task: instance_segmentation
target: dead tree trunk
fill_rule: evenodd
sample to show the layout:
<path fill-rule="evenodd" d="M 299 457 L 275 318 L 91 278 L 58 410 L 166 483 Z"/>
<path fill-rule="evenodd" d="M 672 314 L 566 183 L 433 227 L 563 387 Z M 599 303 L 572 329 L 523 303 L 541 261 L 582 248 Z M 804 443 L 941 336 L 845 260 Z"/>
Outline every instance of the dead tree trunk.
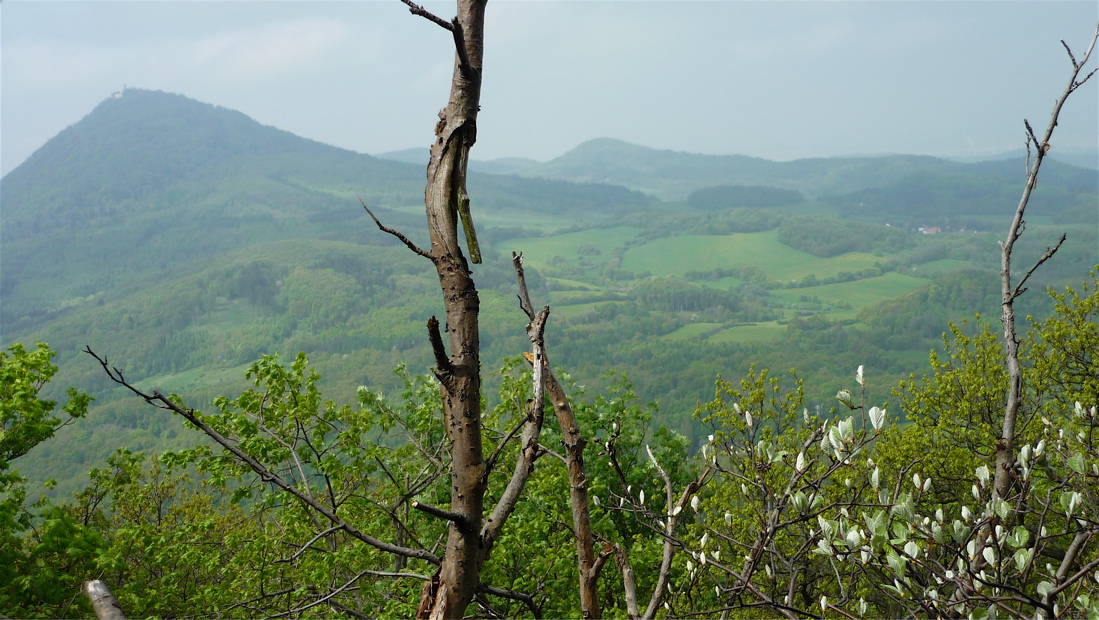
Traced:
<path fill-rule="evenodd" d="M 595 620 L 602 617 L 598 594 L 598 582 L 601 570 L 610 554 L 609 550 L 597 556 L 595 552 L 595 538 L 592 527 L 588 491 L 588 481 L 584 465 L 583 453 L 588 441 L 583 438 L 566 393 L 556 378 L 544 349 L 544 343 L 537 343 L 534 354 L 527 357 L 534 369 L 534 401 L 540 408 L 542 400 L 541 385 L 548 395 L 561 429 L 565 447 L 564 459 L 568 472 L 570 491 L 570 502 L 577 553 L 580 601 L 582 618 Z M 512 253 L 512 262 L 519 282 L 521 307 L 533 322 L 536 317 L 548 312 L 548 306 L 536 316 L 533 310 L 526 284 L 521 254 Z"/>
<path fill-rule="evenodd" d="M 466 184 L 469 151 L 476 140 L 482 68 L 485 0 L 457 0 L 457 16 L 447 23 L 409 0 L 404 0 L 412 12 L 450 31 L 456 48 L 450 96 L 447 106 L 440 111 L 427 172 L 425 203 L 431 249 L 425 252 L 398 234 L 410 249 L 430 259 L 437 270 L 445 308 L 449 355 L 435 317 L 428 322 L 429 336 L 433 348 L 443 404 L 443 423 L 452 446 L 451 501 L 449 511 L 414 503 L 415 507 L 451 521 L 445 555 L 436 579 L 424 586 L 419 615 L 432 618 L 461 618 L 477 590 L 486 550 L 481 534 L 487 474 L 481 435 L 479 333 L 479 296 L 457 234 L 460 219 L 472 263 L 480 263 L 480 254 L 470 213 Z"/>
<path fill-rule="evenodd" d="M 89 599 L 98 620 L 125 620 L 125 616 L 116 598 L 110 591 L 105 582 L 100 580 L 90 580 L 85 583 L 84 589 L 85 593 Z"/>
<path fill-rule="evenodd" d="M 1047 127 L 1041 139 L 1037 136 L 1028 121 L 1024 120 L 1028 156 L 1026 183 L 1006 239 L 1001 242 L 1001 262 L 1002 322 L 1006 363 L 1009 377 L 1009 389 L 1000 438 L 997 443 L 994 488 L 995 497 L 1006 498 L 1013 478 L 1012 469 L 1015 460 L 1014 449 L 1017 422 L 1022 396 L 1022 370 L 1019 362 L 1018 341 L 1015 323 L 1014 302 L 1025 290 L 1024 285 L 1033 272 L 1056 252 L 1065 239 L 1064 235 L 1027 271 L 1017 284 L 1012 285 L 1011 262 L 1014 245 L 1022 234 L 1025 226 L 1024 215 L 1031 195 L 1036 186 L 1040 167 L 1051 147 L 1050 140 L 1057 125 L 1060 112 L 1068 97 L 1094 74 L 1094 70 L 1080 79 L 1080 73 L 1093 51 L 1099 32 L 1099 27 L 1082 59 L 1078 63 L 1068 45 L 1062 41 L 1073 67 L 1066 89 L 1056 101 Z M 1034 147 L 1034 160 L 1030 159 L 1031 147 Z"/>

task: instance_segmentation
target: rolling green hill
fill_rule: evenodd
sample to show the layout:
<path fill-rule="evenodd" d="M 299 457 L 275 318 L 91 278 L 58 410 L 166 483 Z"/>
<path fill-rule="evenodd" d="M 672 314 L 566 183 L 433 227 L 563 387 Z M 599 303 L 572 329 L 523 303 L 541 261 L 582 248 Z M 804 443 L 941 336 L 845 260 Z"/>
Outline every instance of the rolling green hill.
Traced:
<path fill-rule="evenodd" d="M 950 208 L 954 214 L 982 214 L 1012 195 L 1017 199 L 1016 189 L 1023 166 L 1022 160 L 1012 159 L 965 164 L 932 157 L 903 155 L 803 159 L 787 162 L 777 162 L 740 155 L 707 155 L 654 149 L 606 138 L 587 141 L 554 160 L 516 170 L 517 175 L 617 184 L 673 201 L 684 201 L 694 191 L 725 186 L 764 186 L 798 191 L 809 197 L 833 196 L 842 207 L 867 203 L 867 209 L 851 215 L 874 215 L 867 200 L 873 196 L 873 208 L 905 213 L 924 208 L 937 215 L 940 208 Z M 1043 168 L 1041 209 L 1073 206 L 1077 194 L 1095 193 L 1099 171 L 1078 167 L 1048 159 Z M 949 207 L 941 206 L 944 197 L 921 203 L 941 191 L 953 199 Z"/>
<path fill-rule="evenodd" d="M 423 165 L 375 158 L 302 139 L 234 112 L 165 93 L 131 89 L 102 103 L 0 181 L 0 341 L 45 341 L 58 350 L 59 374 L 50 389 L 76 385 L 98 399 L 89 415 L 19 462 L 31 479 L 58 478 L 62 495 L 117 446 L 158 451 L 189 440 L 181 425 L 118 391 L 81 350 L 89 344 L 140 383 L 178 392 L 200 409 L 243 386 L 243 367 L 263 354 L 305 351 L 323 376 L 327 396 L 347 402 L 360 384 L 396 390 L 392 368 L 405 361 L 415 374 L 427 371 L 431 358 L 423 323 L 440 309 L 436 278 L 427 263 L 378 231 L 358 203 L 360 196 L 387 223 L 423 241 Z M 776 369 L 801 368 L 812 402 L 826 403 L 859 363 L 874 369 L 883 400 L 891 383 L 917 370 L 949 320 L 994 308 L 995 236 L 971 231 L 932 235 L 837 217 L 861 191 L 881 199 L 883 213 L 903 203 L 911 213 L 940 206 L 894 195 L 921 174 L 929 196 L 958 196 L 963 187 L 974 191 L 955 211 L 981 204 L 987 222 L 1007 217 L 1017 199 L 1006 189 L 1021 182 L 998 164 L 963 165 L 920 156 L 783 162 L 666 152 L 601 139 L 546 164 L 506 161 L 497 169 L 524 174 L 472 174 L 469 191 L 487 262 L 474 270 L 481 293 L 483 357 L 491 394 L 493 365 L 526 349 L 525 320 L 515 304 L 510 252 L 524 252 L 536 302 L 553 304 L 547 335 L 552 358 L 579 383 L 598 391 L 610 369 L 628 373 L 642 397 L 660 403 L 658 421 L 692 436 L 694 403 L 711 398 L 714 375 L 734 376 L 754 362 Z M 1020 249 L 1024 263 L 1063 229 L 1071 232 L 1064 249 L 1031 285 L 1079 282 L 1097 262 L 1095 226 L 1048 218 L 1031 226 Z M 1055 214 L 1087 206 L 1088 177 L 1066 166 L 1042 178 Z M 779 207 L 726 208 L 712 200 L 696 208 L 679 201 L 697 189 L 724 186 L 711 197 L 793 202 Z M 792 191 L 728 189 L 739 185 L 792 189 L 812 198 L 802 203 Z M 1041 310 L 1041 296 L 1027 296 L 1030 309 Z"/>
<path fill-rule="evenodd" d="M 193 270 L 220 253 L 283 239 L 300 238 L 342 239 L 375 244 L 392 243 L 368 224 L 358 199 L 364 199 L 387 224 L 409 230 L 411 238 L 419 239 L 424 172 L 421 166 L 374 158 L 313 142 L 258 123 L 239 113 L 167 93 L 128 89 L 121 98 L 106 99 L 83 120 L 63 131 L 3 179 L 2 277 L 1 286 L 4 337 L 54 317 L 57 312 L 130 286 L 139 278 Z M 515 214 L 568 214 L 570 220 L 591 220 L 612 215 L 615 210 L 652 204 L 654 199 L 621 187 L 480 174 L 469 180 L 480 214 L 506 213 L 510 222 L 525 223 Z M 491 225 L 482 230 L 491 239 Z"/>

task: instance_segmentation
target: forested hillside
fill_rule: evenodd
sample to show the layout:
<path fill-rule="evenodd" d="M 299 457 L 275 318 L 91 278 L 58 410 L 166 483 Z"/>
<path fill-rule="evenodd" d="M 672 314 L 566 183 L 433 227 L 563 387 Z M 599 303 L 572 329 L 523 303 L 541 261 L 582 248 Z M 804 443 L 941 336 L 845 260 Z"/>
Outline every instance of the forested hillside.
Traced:
<path fill-rule="evenodd" d="M 29 470 L 61 479 L 63 490 L 119 445 L 155 449 L 170 444 L 178 429 L 115 390 L 81 350 L 91 344 L 138 379 L 206 402 L 241 385 L 243 367 L 265 353 L 307 351 L 335 397 L 350 399 L 358 385 L 397 387 L 392 369 L 402 361 L 422 371 L 430 360 L 422 323 L 438 311 L 429 270 L 374 227 L 357 201 L 364 200 L 384 222 L 421 239 L 423 167 L 334 149 L 254 122 L 240 113 L 160 92 L 129 89 L 57 136 L 3 180 L 3 340 L 50 343 L 59 353 L 61 383 L 85 388 L 98 399 L 89 417 L 42 449 Z M 943 202 L 895 202 L 891 196 L 922 179 L 928 196 L 952 197 L 951 215 L 997 219 L 991 205 L 1009 197 L 1010 167 L 1005 163 L 959 164 L 928 158 L 897 157 L 776 163 L 659 152 L 603 140 L 589 143 L 538 170 L 586 182 L 474 173 L 469 184 L 488 261 L 476 272 L 486 303 L 482 339 L 487 359 L 499 360 L 523 350 L 522 318 L 515 307 L 509 252 L 525 252 L 532 284 L 555 308 L 549 331 L 560 364 L 584 384 L 599 385 L 608 370 L 631 376 L 643 398 L 660 404 L 657 420 L 697 439 L 689 413 L 707 397 L 716 374 L 744 372 L 752 362 L 776 369 L 796 368 L 811 381 L 810 399 L 820 403 L 841 386 L 852 364 L 866 363 L 897 381 L 918 369 L 949 321 L 994 309 L 995 240 L 985 233 L 920 234 L 912 229 L 851 220 L 853 193 L 830 201 L 802 199 L 837 185 L 878 184 L 858 195 L 880 201 L 871 221 L 898 208 L 936 224 Z M 1043 276 L 1071 283 L 1096 262 L 1095 225 L 1068 223 L 1032 228 L 1031 255 L 1065 226 L 1072 232 L 1056 263 Z M 1052 165 L 1035 200 L 1057 214 L 1094 201 L 1094 171 Z M 596 174 L 605 168 L 681 188 L 688 203 L 661 203 L 662 188 L 599 184 L 626 178 Z M 959 297 L 940 293 L 959 287 L 967 292 Z M 112 430 L 88 442 L 100 427 Z"/>
<path fill-rule="evenodd" d="M 446 526 L 409 509 L 412 496 L 443 505 L 448 494 L 438 386 L 427 370 L 440 363 L 424 328 L 429 317 L 444 317 L 432 264 L 377 228 L 360 205 L 422 245 L 424 168 L 416 151 L 381 159 L 316 143 L 179 95 L 128 88 L 61 133 L 1 181 L 0 307 L 6 399 L 34 415 L 35 426 L 0 436 L 0 516 L 10 524 L 46 523 L 29 556 L 0 545 L 0 577 L 20 578 L 19 589 L 0 592 L 26 613 L 71 613 L 62 591 L 32 594 L 27 562 L 41 557 L 60 583 L 83 571 L 109 570 L 136 615 L 196 615 L 217 607 L 248 616 L 301 602 L 295 582 L 342 581 L 361 563 L 365 603 L 381 615 L 408 616 L 415 587 L 386 579 L 406 569 L 431 570 L 421 559 L 399 560 L 392 574 L 337 531 L 327 552 L 346 560 L 313 557 L 311 517 L 268 495 L 227 460 L 216 457 L 181 417 L 150 406 L 108 377 L 106 369 L 182 408 L 305 481 L 322 474 L 340 514 L 428 551 Z M 505 452 L 529 394 L 527 316 L 517 303 L 512 253 L 522 253 L 529 293 L 551 307 L 545 341 L 583 424 L 591 430 L 590 486 L 602 540 L 630 541 L 633 562 L 656 567 L 663 544 L 648 535 L 690 517 L 691 547 L 678 563 L 669 610 L 716 609 L 735 587 L 722 560 L 771 541 L 775 524 L 760 526 L 753 502 L 767 499 L 770 519 L 786 518 L 791 558 L 818 570 L 796 605 L 826 609 L 838 582 L 898 574 L 896 599 L 871 600 L 876 610 L 908 610 L 905 563 L 937 549 L 906 546 L 917 527 L 932 541 L 952 519 L 955 539 L 970 535 L 957 503 L 981 455 L 961 447 L 995 445 L 987 420 L 1003 396 L 988 386 L 1002 372 L 988 318 L 1000 310 L 999 241 L 1019 194 L 1012 162 L 961 163 L 907 156 L 774 162 L 653 150 L 597 139 L 551 162 L 481 162 L 468 185 L 485 261 L 475 266 L 489 447 Z M 1096 171 L 1050 162 L 1034 195 L 1034 216 L 1016 250 L 1017 264 L 1031 264 L 1064 232 L 1068 239 L 1017 303 L 1025 344 L 1035 402 L 1057 402 L 1049 414 L 1071 429 L 1094 427 L 1095 412 L 1059 400 L 1094 397 L 1095 266 L 1099 261 Z M 540 469 L 487 577 L 540 599 L 499 608 L 504 615 L 577 615 L 565 590 L 572 564 L 564 479 Z M 1065 498 L 1057 525 L 1068 524 L 1086 489 L 1088 442 L 1061 438 L 1043 473 Z M 915 488 L 953 512 L 919 520 L 901 491 L 919 462 Z M 256 608 L 234 606 L 253 572 L 292 586 L 259 596 Z M 698 490 L 707 477 L 725 477 L 700 494 L 652 508 L 667 484 Z M 778 589 L 801 578 L 778 564 L 749 571 Z M 859 551 L 867 558 L 829 573 L 811 556 Z M 1032 444 L 1056 432 L 1032 416 L 1024 432 Z M 195 554 L 189 541 L 208 536 L 232 542 Z M 821 494 L 851 512 L 824 522 Z M 54 498 L 33 518 L 22 493 Z M 604 584 L 608 608 L 625 606 L 627 593 Z M 280 540 L 302 552 L 276 567 Z M 1059 542 L 1037 529 L 1031 534 L 1052 554 Z M 1060 297 L 1040 294 L 1045 285 L 1078 287 Z M 537 558 L 524 557 L 522 540 L 538 540 Z M 642 567 L 640 588 L 654 588 L 654 571 Z M 895 509 L 857 517 L 869 502 Z M 1025 580 L 1031 559 L 1013 555 Z M 974 497 L 996 510 L 985 486 Z M 568 441 L 550 429 L 546 447 Z"/>

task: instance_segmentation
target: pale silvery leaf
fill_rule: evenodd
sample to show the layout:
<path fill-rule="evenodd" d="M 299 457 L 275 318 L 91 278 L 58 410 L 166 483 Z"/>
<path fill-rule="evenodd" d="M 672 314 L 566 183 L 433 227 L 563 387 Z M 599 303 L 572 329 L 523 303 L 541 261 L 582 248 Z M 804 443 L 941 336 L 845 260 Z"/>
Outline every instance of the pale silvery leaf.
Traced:
<path fill-rule="evenodd" d="M 975 470 L 976 475 L 983 486 L 988 484 L 989 479 L 989 470 L 986 465 L 982 465 Z"/>
<path fill-rule="evenodd" d="M 879 488 L 880 482 L 880 468 L 875 467 L 871 475 L 870 480 L 872 488 L 876 490 Z"/>
<path fill-rule="evenodd" d="M 991 565 L 996 565 L 996 556 L 994 548 L 991 546 L 987 546 L 983 548 L 982 554 L 985 560 Z"/>
<path fill-rule="evenodd" d="M 861 534 L 856 528 L 853 528 L 847 532 L 845 539 L 849 547 L 853 549 L 861 546 L 863 540 Z"/>
<path fill-rule="evenodd" d="M 913 541 L 908 541 L 904 547 L 905 554 L 913 558 L 918 558 L 919 554 L 919 548 L 917 544 Z"/>
<path fill-rule="evenodd" d="M 1034 550 L 1022 549 L 1018 549 L 1014 555 L 1014 560 L 1018 571 L 1023 572 L 1030 561 Z"/>
<path fill-rule="evenodd" d="M 750 430 L 753 426 L 753 417 L 749 411 L 745 411 L 744 414 L 746 424 Z"/>
<path fill-rule="evenodd" d="M 843 449 L 843 439 L 839 427 L 832 427 L 828 433 L 828 440 L 833 449 L 838 453 Z"/>
<path fill-rule="evenodd" d="M 864 369 L 864 365 L 859 365 L 856 372 L 856 382 L 861 386 L 865 386 L 863 373 Z"/>
<path fill-rule="evenodd" d="M 598 496 L 597 495 L 593 495 L 592 499 L 595 506 L 600 506 L 600 500 Z"/>
<path fill-rule="evenodd" d="M 724 519 L 727 525 L 731 525 L 732 520 L 732 516 L 731 513 L 727 512 L 724 515 Z"/>
<path fill-rule="evenodd" d="M 802 472 L 805 468 L 805 453 L 800 451 L 796 459 L 795 468 L 796 472 Z"/>
<path fill-rule="evenodd" d="M 886 410 L 874 406 L 868 411 L 872 426 L 876 430 L 883 430 L 886 418 Z"/>
<path fill-rule="evenodd" d="M 836 395 L 836 399 L 841 403 L 845 405 L 850 409 L 854 409 L 853 398 L 851 392 L 848 390 L 844 389 L 839 391 Z"/>

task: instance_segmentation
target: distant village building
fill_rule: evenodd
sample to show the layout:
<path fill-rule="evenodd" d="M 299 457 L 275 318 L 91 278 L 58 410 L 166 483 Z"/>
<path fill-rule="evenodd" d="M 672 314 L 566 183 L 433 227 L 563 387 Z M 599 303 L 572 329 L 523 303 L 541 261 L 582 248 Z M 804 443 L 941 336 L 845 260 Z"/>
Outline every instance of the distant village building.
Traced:
<path fill-rule="evenodd" d="M 937 234 L 941 232 L 941 227 L 921 227 L 917 230 L 921 233 L 930 235 L 931 234 Z"/>

